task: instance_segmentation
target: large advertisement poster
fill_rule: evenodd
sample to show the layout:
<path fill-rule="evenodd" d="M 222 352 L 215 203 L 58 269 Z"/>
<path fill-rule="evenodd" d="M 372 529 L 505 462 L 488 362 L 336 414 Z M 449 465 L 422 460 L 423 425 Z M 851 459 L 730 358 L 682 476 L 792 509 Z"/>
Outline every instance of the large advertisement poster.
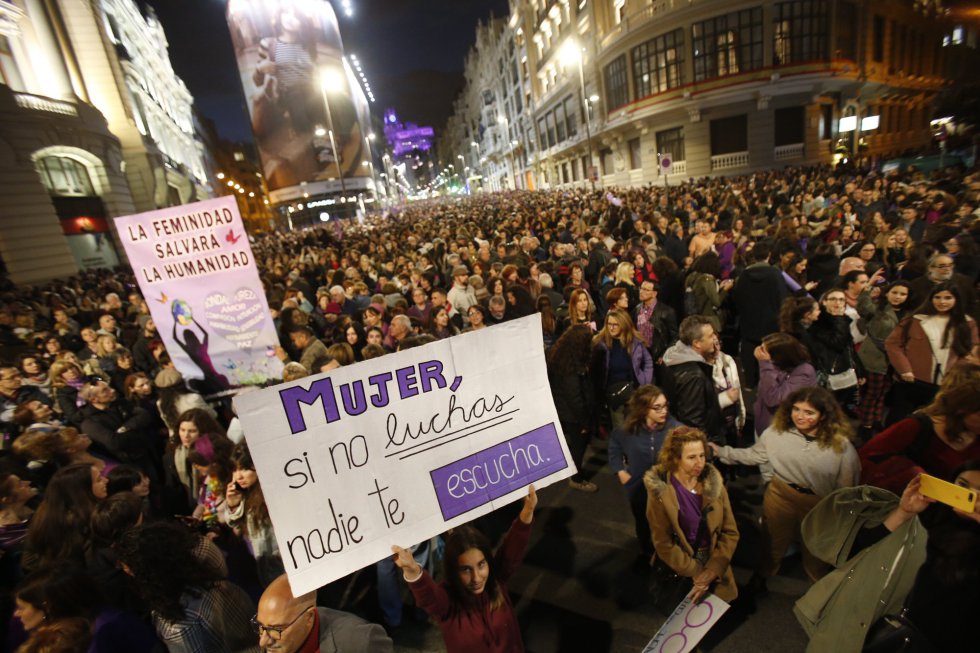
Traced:
<path fill-rule="evenodd" d="M 175 365 L 192 386 L 204 394 L 211 394 L 248 384 L 259 384 L 281 378 L 282 364 L 275 355 L 278 338 L 235 198 L 227 197 L 116 218 L 117 229 L 157 328 Z"/>
<path fill-rule="evenodd" d="M 540 317 L 535 315 L 237 397 L 235 403 L 256 468 L 294 595 L 305 593 L 391 555 L 391 545 L 411 546 L 525 496 L 529 483 L 542 487 L 576 473 L 555 410 L 546 371 Z"/>
<path fill-rule="evenodd" d="M 255 137 L 272 201 L 276 203 L 332 192 L 362 190 L 371 186 L 370 168 L 362 163 L 370 158 L 365 137 L 370 127 L 370 116 L 366 98 L 346 60 L 335 13 L 326 0 L 231 0 L 228 5 L 227 18 Z M 332 151 L 331 129 L 337 152 Z"/>

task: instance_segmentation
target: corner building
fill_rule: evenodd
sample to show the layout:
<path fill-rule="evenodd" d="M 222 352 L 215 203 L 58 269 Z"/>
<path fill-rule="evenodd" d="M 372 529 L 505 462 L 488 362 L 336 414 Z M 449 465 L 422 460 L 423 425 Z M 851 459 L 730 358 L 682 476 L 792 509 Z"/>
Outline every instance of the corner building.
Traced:
<path fill-rule="evenodd" d="M 526 103 L 533 117 L 532 133 L 522 134 L 523 171 L 537 188 L 586 184 L 590 160 L 587 132 L 591 131 L 591 165 L 597 169 L 597 186 L 675 183 L 692 176 L 741 174 L 763 168 L 832 162 L 843 156 L 886 155 L 929 144 L 932 106 L 946 79 L 944 37 L 949 30 L 941 1 L 902 0 L 514 0 L 507 27 L 519 50 L 527 49 L 520 71 L 531 89 Z M 668 155 L 673 163 L 667 175 L 660 174 L 659 161 Z"/>

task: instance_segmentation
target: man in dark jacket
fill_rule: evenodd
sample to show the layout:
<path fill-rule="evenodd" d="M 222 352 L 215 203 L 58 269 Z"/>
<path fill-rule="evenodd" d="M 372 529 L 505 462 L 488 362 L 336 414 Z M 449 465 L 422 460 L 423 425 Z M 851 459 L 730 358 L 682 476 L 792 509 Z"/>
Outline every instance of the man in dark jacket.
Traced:
<path fill-rule="evenodd" d="M 723 419 L 713 379 L 712 366 L 705 360 L 705 355 L 714 351 L 719 339 L 707 317 L 694 315 L 684 319 L 679 326 L 679 341 L 669 348 L 663 356 L 663 387 L 670 404 L 670 411 L 681 423 L 703 430 L 710 441 L 724 444 Z"/>
<path fill-rule="evenodd" d="M 662 358 L 669 345 L 677 341 L 678 331 L 677 320 L 675 311 L 665 303 L 658 301 L 658 289 L 653 281 L 647 280 L 640 283 L 639 294 L 640 301 L 634 312 L 634 323 L 640 336 L 650 351 L 655 364 L 660 364 Z"/>
<path fill-rule="evenodd" d="M 99 451 L 121 462 L 135 465 L 155 483 L 161 477 L 153 456 L 154 446 L 153 417 L 149 412 L 139 407 L 133 407 L 119 398 L 112 386 L 102 380 L 91 380 L 83 386 L 78 395 L 88 403 L 82 410 L 83 418 L 81 430 L 92 439 L 93 443 Z"/>
<path fill-rule="evenodd" d="M 733 290 L 733 302 L 739 319 L 740 341 L 740 356 L 748 387 L 755 387 L 758 382 L 758 362 L 753 354 L 765 336 L 778 331 L 778 318 L 781 305 L 788 292 L 787 287 L 779 270 L 769 264 L 770 250 L 768 243 L 760 242 L 749 251 L 747 257 L 749 264 L 738 278 Z"/>

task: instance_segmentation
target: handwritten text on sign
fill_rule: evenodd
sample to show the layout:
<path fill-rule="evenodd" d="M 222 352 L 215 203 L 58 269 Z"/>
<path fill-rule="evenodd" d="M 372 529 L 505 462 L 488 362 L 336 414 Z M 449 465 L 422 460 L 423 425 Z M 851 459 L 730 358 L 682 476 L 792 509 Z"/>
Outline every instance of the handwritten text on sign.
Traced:
<path fill-rule="evenodd" d="M 271 515 L 281 553 L 294 593 L 307 592 L 390 555 L 391 544 L 409 546 L 522 497 L 529 482 L 542 487 L 575 473 L 558 421 L 546 375 L 539 315 L 467 334 L 237 397 L 235 401 Z"/>

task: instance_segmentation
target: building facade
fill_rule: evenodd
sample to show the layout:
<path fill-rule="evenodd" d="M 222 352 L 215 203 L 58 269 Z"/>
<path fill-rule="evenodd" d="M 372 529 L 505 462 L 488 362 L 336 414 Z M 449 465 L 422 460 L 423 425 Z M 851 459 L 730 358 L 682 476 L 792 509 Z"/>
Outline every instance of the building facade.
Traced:
<path fill-rule="evenodd" d="M 517 78 L 527 125 L 508 134 L 517 143 L 516 176 L 526 188 L 589 184 L 590 176 L 597 185 L 662 184 L 705 175 L 741 174 L 760 168 L 831 162 L 846 156 L 895 154 L 929 145 L 933 104 L 946 83 L 944 41 L 950 29 L 940 2 L 908 0 L 513 0 L 498 49 L 517 52 Z M 500 70 L 491 65 L 470 65 L 466 70 L 487 71 L 490 77 L 469 78 L 461 99 L 471 94 L 468 87 L 500 83 Z M 450 128 L 444 137 L 454 140 L 446 148 L 465 148 L 465 137 Z M 483 58 L 490 54 L 476 45 L 469 56 Z"/>
<path fill-rule="evenodd" d="M 141 14 L 132 0 L 0 0 L 0 254 L 5 271 L 15 282 L 30 283 L 73 274 L 82 269 L 113 266 L 122 260 L 123 252 L 113 234 L 112 217 L 202 199 L 209 195 L 202 145 L 195 137 L 190 95 L 170 67 L 165 36 L 154 16 Z"/>

